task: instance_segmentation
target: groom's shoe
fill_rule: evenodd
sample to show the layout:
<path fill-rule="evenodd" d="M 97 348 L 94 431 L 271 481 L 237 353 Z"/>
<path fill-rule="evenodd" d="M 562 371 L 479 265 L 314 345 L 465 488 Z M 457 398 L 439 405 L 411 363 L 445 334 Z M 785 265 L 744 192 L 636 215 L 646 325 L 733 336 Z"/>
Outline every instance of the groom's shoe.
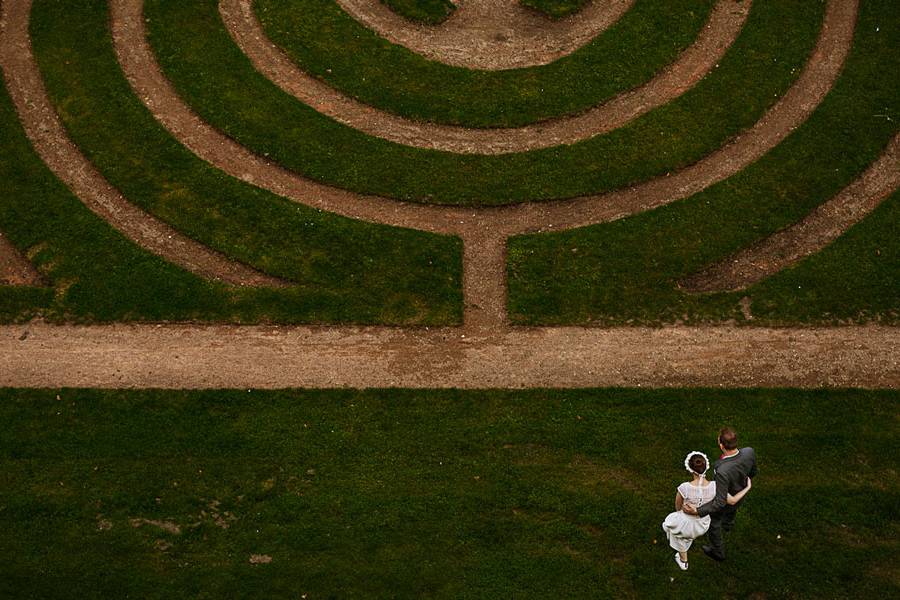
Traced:
<path fill-rule="evenodd" d="M 701 548 L 704 554 L 716 561 L 721 562 L 725 560 L 724 556 L 717 553 L 712 546 L 705 545 Z"/>

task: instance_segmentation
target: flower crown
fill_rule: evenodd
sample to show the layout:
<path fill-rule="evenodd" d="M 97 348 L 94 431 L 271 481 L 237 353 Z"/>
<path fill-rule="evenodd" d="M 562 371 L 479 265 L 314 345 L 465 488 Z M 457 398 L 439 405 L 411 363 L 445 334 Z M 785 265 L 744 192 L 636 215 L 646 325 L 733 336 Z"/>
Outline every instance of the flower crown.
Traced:
<path fill-rule="evenodd" d="M 709 467 L 709 461 L 707 457 L 704 453 L 697 451 L 689 452 L 684 461 L 684 465 L 687 471 L 692 474 L 696 474 L 702 476 L 700 477 L 705 477 L 705 474 Z M 691 458 L 696 455 L 700 456 L 705 460 L 706 467 L 702 473 L 697 473 L 690 467 L 689 463 Z"/>

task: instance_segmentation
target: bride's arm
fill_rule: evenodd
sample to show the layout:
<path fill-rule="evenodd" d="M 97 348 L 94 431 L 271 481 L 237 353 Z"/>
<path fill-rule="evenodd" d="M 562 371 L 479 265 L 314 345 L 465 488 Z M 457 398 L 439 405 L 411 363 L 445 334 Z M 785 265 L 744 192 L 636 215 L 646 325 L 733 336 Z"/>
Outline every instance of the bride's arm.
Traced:
<path fill-rule="evenodd" d="M 751 488 L 752 483 L 749 477 L 747 481 L 747 486 L 735 495 L 728 494 L 726 502 L 730 505 L 733 505 L 739 502 L 748 493 Z"/>
<path fill-rule="evenodd" d="M 675 500 L 675 511 L 681 511 L 683 505 L 684 499 L 678 490 L 676 493 Z"/>

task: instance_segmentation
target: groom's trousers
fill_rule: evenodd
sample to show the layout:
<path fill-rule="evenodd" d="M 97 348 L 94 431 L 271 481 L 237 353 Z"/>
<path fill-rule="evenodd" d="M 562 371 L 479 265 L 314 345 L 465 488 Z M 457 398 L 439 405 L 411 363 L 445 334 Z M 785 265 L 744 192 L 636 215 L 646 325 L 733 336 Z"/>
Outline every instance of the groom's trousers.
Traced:
<path fill-rule="evenodd" d="M 710 526 L 708 532 L 708 537 L 714 552 L 721 558 L 725 558 L 725 551 L 723 537 L 723 531 L 730 531 L 733 529 L 737 508 L 732 505 L 727 505 L 721 510 L 714 513 L 710 514 Z"/>

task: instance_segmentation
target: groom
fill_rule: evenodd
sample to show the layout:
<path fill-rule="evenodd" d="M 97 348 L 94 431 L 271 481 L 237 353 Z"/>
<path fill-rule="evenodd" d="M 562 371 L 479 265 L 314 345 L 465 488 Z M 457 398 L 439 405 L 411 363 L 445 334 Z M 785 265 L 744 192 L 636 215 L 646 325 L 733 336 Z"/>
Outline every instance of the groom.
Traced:
<path fill-rule="evenodd" d="M 724 544 L 721 532 L 733 529 L 736 512 L 741 503 L 731 506 L 726 503 L 727 494 L 735 494 L 746 487 L 748 477 L 754 478 L 757 473 L 755 450 L 750 447 L 737 449 L 737 433 L 731 427 L 725 427 L 719 431 L 718 444 L 723 453 L 721 457 L 715 464 L 716 495 L 713 500 L 696 508 L 685 503 L 683 512 L 702 517 L 707 515 L 711 517 L 708 533 L 710 544 L 703 546 L 702 550 L 708 556 L 718 561 L 725 560 Z"/>

